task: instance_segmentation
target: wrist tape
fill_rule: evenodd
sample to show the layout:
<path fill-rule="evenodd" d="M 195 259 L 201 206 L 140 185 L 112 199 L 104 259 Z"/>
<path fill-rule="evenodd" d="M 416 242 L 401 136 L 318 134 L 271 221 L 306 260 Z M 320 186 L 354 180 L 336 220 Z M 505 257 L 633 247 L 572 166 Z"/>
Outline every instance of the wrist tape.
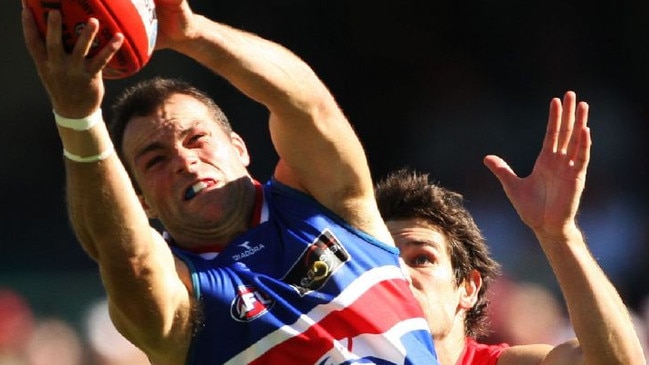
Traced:
<path fill-rule="evenodd" d="M 110 156 L 115 150 L 111 143 L 110 146 L 99 154 L 88 156 L 80 156 L 67 151 L 64 147 L 63 151 L 63 155 L 69 160 L 81 163 L 91 163 L 100 161 L 104 160 Z"/>
<path fill-rule="evenodd" d="M 56 123 L 61 127 L 71 129 L 77 131 L 86 131 L 102 121 L 103 120 L 101 108 L 97 110 L 88 116 L 83 118 L 69 118 L 63 117 L 53 111 Z M 80 156 L 70 152 L 64 148 L 63 151 L 63 155 L 69 160 L 81 163 L 89 163 L 101 161 L 109 157 L 114 152 L 114 148 L 112 142 L 107 149 L 95 155 L 87 156 Z"/>
<path fill-rule="evenodd" d="M 58 114 L 54 111 L 53 112 L 57 125 L 65 128 L 72 129 L 78 131 L 83 131 L 88 130 L 103 120 L 102 116 L 102 112 L 101 107 L 87 117 L 81 118 L 69 118 L 63 117 Z"/>

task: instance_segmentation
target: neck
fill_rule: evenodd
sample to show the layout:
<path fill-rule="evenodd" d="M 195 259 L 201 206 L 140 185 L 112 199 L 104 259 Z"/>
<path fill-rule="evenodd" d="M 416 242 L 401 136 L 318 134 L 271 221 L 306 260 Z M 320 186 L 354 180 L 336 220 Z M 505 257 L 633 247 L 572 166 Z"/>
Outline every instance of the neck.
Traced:
<path fill-rule="evenodd" d="M 438 357 L 438 361 L 440 365 L 455 365 L 462 354 L 463 353 L 466 341 L 464 337 L 459 338 L 447 338 L 440 340 L 436 339 L 434 340 L 435 348 Z"/>
<path fill-rule="evenodd" d="M 455 317 L 453 324 L 445 330 L 441 330 L 433 331 L 433 339 L 438 357 L 439 365 L 456 365 L 465 348 L 466 342 L 466 335 L 464 331 L 464 316 L 460 315 Z"/>

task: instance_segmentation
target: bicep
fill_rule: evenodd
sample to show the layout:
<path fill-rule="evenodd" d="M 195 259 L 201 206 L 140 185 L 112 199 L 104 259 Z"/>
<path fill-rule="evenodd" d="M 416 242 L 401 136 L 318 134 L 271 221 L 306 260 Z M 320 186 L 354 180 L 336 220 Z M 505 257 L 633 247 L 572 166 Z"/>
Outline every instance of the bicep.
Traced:
<path fill-rule="evenodd" d="M 297 110 L 289 114 L 272 113 L 269 121 L 270 125 L 270 134 L 275 148 L 283 163 L 295 174 L 301 185 L 310 192 L 324 190 L 335 191 L 347 187 L 369 182 L 369 173 L 365 153 L 359 140 L 353 129 L 340 109 L 336 105 L 334 99 L 329 102 L 319 101 L 320 105 L 308 110 Z"/>
<path fill-rule="evenodd" d="M 330 114 L 325 113 L 313 120 L 306 120 L 301 124 L 294 121 L 286 122 L 271 119 L 271 134 L 280 158 L 274 174 L 276 179 L 283 183 L 303 191 L 312 196 L 323 205 L 355 227 L 375 236 L 384 241 L 391 242 L 391 238 L 384 227 L 375 201 L 371 176 L 364 149 L 354 131 L 340 111 L 331 111 Z"/>

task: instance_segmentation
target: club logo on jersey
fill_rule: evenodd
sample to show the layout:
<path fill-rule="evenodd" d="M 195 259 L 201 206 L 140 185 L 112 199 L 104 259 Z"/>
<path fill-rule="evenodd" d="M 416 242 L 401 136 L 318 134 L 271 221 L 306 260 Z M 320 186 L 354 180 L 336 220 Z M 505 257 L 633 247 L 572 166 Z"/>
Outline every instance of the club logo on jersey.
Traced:
<path fill-rule="evenodd" d="M 325 229 L 305 251 L 291 269 L 284 280 L 296 289 L 300 295 L 304 295 L 311 291 L 320 289 L 333 274 L 338 269 L 346 262 L 350 260 L 350 256 L 337 238 L 330 230 Z"/>
<path fill-rule="evenodd" d="M 251 286 L 238 286 L 238 292 L 231 304 L 231 315 L 233 319 L 242 322 L 249 322 L 259 317 L 267 312 L 273 306 L 274 301 L 262 292 Z"/>

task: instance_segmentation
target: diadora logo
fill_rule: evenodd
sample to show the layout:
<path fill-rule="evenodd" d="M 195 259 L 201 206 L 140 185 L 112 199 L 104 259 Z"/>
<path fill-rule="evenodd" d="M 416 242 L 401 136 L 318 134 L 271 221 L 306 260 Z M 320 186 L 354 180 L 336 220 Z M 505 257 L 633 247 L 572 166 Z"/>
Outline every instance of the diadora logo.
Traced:
<path fill-rule="evenodd" d="M 265 248 L 264 244 L 259 243 L 259 244 L 252 245 L 252 243 L 248 241 L 245 242 L 237 245 L 245 250 L 243 251 L 233 255 L 232 256 L 233 259 L 238 261 L 245 258 L 253 255 Z"/>
<path fill-rule="evenodd" d="M 330 230 L 326 229 L 316 239 L 305 251 L 292 267 L 285 279 L 285 281 L 296 289 L 300 295 L 304 295 L 310 291 L 320 289 L 337 269 L 350 259 L 350 255 Z"/>
<path fill-rule="evenodd" d="M 259 317 L 272 308 L 274 301 L 262 292 L 251 286 L 239 286 L 237 295 L 236 295 L 231 305 L 231 315 L 233 319 L 242 322 L 249 322 Z"/>

